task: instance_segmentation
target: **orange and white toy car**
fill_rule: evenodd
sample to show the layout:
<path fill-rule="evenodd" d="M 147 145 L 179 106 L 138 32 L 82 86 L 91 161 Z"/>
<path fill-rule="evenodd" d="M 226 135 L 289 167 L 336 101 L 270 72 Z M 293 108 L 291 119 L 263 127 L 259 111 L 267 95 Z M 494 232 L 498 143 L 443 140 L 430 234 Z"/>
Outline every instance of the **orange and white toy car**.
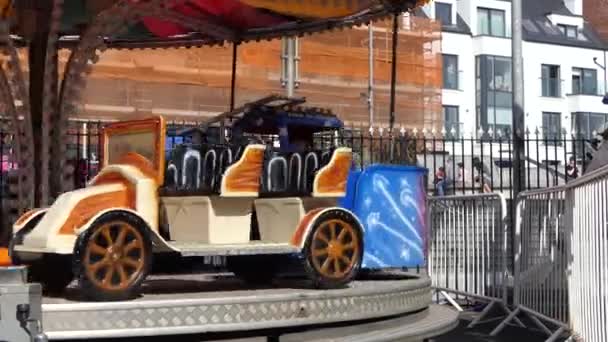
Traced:
<path fill-rule="evenodd" d="M 236 146 L 225 144 L 203 144 L 187 146 L 168 161 L 165 156 L 165 122 L 161 116 L 149 119 L 116 123 L 105 128 L 102 141 L 103 154 L 101 171 L 85 188 L 62 194 L 50 208 L 30 210 L 14 223 L 14 237 L 9 250 L 14 261 L 31 265 L 40 282 L 49 289 L 62 289 L 75 278 L 86 296 L 94 300 L 121 300 L 134 296 L 149 273 L 153 257 L 160 253 L 177 253 L 183 256 L 227 256 L 227 264 L 237 275 L 250 280 L 269 280 L 274 274 L 274 268 L 268 263 L 260 264 L 257 258 L 262 255 L 266 261 L 281 255 L 302 255 L 307 274 L 317 286 L 328 288 L 344 285 L 355 276 L 361 265 L 363 249 L 363 228 L 357 217 L 349 211 L 337 206 L 337 200 L 344 195 L 353 152 L 347 148 L 333 148 L 323 163 L 312 151 L 306 156 L 317 162 L 301 180 L 309 179 L 309 187 L 297 196 L 282 194 L 263 194 L 265 171 L 272 167 L 272 147 L 259 144 Z"/>

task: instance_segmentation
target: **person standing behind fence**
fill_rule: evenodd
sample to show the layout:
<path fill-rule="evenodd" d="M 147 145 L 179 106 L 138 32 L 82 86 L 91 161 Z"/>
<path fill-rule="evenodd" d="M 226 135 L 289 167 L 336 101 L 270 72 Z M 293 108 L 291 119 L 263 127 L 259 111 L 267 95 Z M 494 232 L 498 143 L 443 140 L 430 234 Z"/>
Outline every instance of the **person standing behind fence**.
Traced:
<path fill-rule="evenodd" d="M 576 161 L 574 157 L 572 157 L 569 159 L 569 163 L 566 169 L 568 178 L 573 179 L 574 179 L 578 178 L 579 172 L 578 168 L 576 164 Z"/>
<path fill-rule="evenodd" d="M 436 194 L 439 196 L 445 196 L 446 177 L 445 168 L 443 167 L 439 167 L 439 168 L 435 175 L 435 182 Z"/>
<path fill-rule="evenodd" d="M 463 162 L 460 162 L 457 164 L 458 168 L 456 183 L 457 187 L 459 187 L 464 188 L 466 183 L 466 171 Z"/>
<path fill-rule="evenodd" d="M 480 184 L 481 186 L 481 192 L 484 193 L 491 193 L 492 191 L 490 184 L 492 181 L 491 177 L 485 172 L 483 163 L 477 158 L 475 158 L 473 162 L 473 165 L 475 170 L 477 174 L 475 177 L 475 182 Z"/>

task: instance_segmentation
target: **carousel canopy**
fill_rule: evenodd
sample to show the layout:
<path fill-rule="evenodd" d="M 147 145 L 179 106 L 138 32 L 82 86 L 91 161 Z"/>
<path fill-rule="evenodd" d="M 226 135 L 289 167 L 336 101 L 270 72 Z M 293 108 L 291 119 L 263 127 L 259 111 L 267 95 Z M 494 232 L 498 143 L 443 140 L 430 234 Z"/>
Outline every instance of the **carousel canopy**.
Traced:
<path fill-rule="evenodd" d="M 119 33 L 103 33 L 104 38 L 109 45 L 147 44 L 153 45 L 190 42 L 199 45 L 212 44 L 226 41 L 235 42 L 245 42 L 250 40 L 269 39 L 282 36 L 297 35 L 358 25 L 383 18 L 396 12 L 408 11 L 430 0 L 242 0 L 114 0 L 64 0 L 61 22 L 60 39 L 65 42 L 76 41 L 91 24 L 98 20 L 113 21 L 120 27 L 120 20 L 124 20 L 128 30 L 123 30 Z M 25 3 L 36 3 L 29 1 L 12 1 L 18 12 L 27 10 Z M 0 0 L 0 12 L 9 13 L 8 9 L 1 8 L 10 0 Z"/>

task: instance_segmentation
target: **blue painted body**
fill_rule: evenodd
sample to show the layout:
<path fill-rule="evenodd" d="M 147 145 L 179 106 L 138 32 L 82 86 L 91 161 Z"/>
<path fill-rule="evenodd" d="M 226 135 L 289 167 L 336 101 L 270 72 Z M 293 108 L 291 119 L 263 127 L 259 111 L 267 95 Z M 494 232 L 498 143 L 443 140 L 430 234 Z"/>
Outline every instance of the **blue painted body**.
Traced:
<path fill-rule="evenodd" d="M 403 166 L 373 165 L 362 171 L 352 171 L 348 179 L 346 196 L 341 200 L 340 205 L 354 213 L 362 223 L 364 231 L 364 254 L 362 267 L 368 269 L 397 268 L 425 266 L 427 230 L 426 223 L 426 195 L 424 183 L 427 170 L 419 167 Z"/>

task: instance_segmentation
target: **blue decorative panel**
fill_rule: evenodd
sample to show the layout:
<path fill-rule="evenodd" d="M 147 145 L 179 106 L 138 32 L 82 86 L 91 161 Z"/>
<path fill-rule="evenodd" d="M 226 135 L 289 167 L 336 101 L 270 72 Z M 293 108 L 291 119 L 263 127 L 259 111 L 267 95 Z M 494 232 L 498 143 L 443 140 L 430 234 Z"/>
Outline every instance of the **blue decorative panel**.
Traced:
<path fill-rule="evenodd" d="M 373 269 L 424 266 L 426 258 L 426 195 L 424 181 L 427 170 L 416 167 L 374 165 L 360 173 L 354 172 L 349 180 L 347 194 L 341 203 L 344 207 L 353 211 L 360 220 L 364 228 L 364 248 L 363 268 Z"/>

